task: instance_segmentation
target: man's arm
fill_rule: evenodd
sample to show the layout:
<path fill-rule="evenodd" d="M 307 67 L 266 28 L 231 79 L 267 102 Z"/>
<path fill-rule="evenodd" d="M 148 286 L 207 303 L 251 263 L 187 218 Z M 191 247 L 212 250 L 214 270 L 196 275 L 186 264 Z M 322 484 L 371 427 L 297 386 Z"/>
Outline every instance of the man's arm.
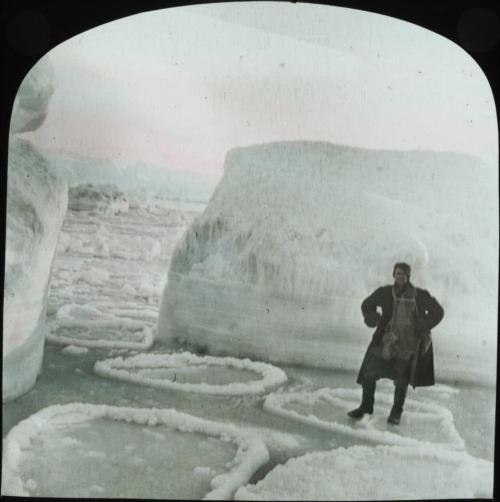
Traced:
<path fill-rule="evenodd" d="M 424 325 L 421 326 L 422 330 L 430 330 L 440 323 L 444 316 L 444 311 L 442 307 L 436 299 L 430 295 L 428 291 L 422 289 L 423 300 L 422 304 L 424 308 L 424 312 L 420 314 L 421 319 L 420 323 Z"/>
<path fill-rule="evenodd" d="M 378 288 L 378 289 L 364 300 L 361 305 L 361 309 L 364 319 L 366 325 L 371 328 L 376 327 L 381 317 L 377 311 L 377 307 L 381 306 L 380 297 L 382 288 Z"/>

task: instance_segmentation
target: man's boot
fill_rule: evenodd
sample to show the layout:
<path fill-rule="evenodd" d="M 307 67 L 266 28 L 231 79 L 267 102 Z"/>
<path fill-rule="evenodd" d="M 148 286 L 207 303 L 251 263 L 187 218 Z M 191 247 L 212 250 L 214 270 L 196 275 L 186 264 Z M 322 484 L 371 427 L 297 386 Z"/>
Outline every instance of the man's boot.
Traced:
<path fill-rule="evenodd" d="M 376 381 L 367 381 L 362 384 L 362 400 L 361 405 L 357 408 L 348 412 L 348 416 L 355 419 L 360 419 L 366 414 L 372 414 L 374 406 L 374 397 L 376 385 Z"/>
<path fill-rule="evenodd" d="M 395 388 L 394 395 L 394 402 L 389 416 L 387 422 L 394 425 L 399 425 L 400 421 L 407 392 L 408 384 L 400 384 L 398 383 Z"/>

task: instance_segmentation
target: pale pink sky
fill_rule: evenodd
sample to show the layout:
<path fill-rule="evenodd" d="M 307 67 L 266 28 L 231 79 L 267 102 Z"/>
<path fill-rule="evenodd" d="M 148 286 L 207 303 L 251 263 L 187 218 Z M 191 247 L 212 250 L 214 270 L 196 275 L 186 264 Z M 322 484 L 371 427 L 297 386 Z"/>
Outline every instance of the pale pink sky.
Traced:
<path fill-rule="evenodd" d="M 86 155 L 116 159 L 123 163 L 146 162 L 171 168 L 220 172 L 226 150 L 238 146 L 275 140 L 308 139 L 370 148 L 450 150 L 495 158 L 498 153 L 495 109 L 489 84 L 476 63 L 458 46 L 431 32 L 399 20 L 355 10 L 310 4 L 254 2 L 191 6 L 146 13 L 104 25 L 65 42 L 49 54 L 57 77 L 46 123 L 29 137 L 41 146 L 70 150 Z"/>

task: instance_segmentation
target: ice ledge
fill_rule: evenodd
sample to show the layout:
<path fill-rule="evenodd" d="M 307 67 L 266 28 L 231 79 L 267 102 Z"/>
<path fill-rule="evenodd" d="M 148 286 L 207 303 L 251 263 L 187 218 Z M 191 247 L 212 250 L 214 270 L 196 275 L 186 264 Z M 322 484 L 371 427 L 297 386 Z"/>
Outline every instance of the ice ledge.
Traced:
<path fill-rule="evenodd" d="M 44 339 L 47 331 L 45 317 L 50 276 L 58 237 L 67 206 L 67 183 L 51 173 L 48 163 L 29 142 L 10 136 L 6 219 L 6 243 L 3 334 L 3 402 L 17 397 L 32 387 L 40 370 L 43 354 Z"/>

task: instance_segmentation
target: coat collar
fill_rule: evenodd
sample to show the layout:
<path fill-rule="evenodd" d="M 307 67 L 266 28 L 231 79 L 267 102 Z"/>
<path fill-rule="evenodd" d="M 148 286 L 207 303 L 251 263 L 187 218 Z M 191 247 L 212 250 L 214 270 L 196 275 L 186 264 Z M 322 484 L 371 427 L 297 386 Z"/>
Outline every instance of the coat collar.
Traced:
<path fill-rule="evenodd" d="M 394 284 L 392 287 L 392 294 L 394 299 L 401 298 L 410 299 L 414 299 L 416 296 L 416 289 L 410 281 L 409 280 L 401 290 L 399 290 Z"/>

